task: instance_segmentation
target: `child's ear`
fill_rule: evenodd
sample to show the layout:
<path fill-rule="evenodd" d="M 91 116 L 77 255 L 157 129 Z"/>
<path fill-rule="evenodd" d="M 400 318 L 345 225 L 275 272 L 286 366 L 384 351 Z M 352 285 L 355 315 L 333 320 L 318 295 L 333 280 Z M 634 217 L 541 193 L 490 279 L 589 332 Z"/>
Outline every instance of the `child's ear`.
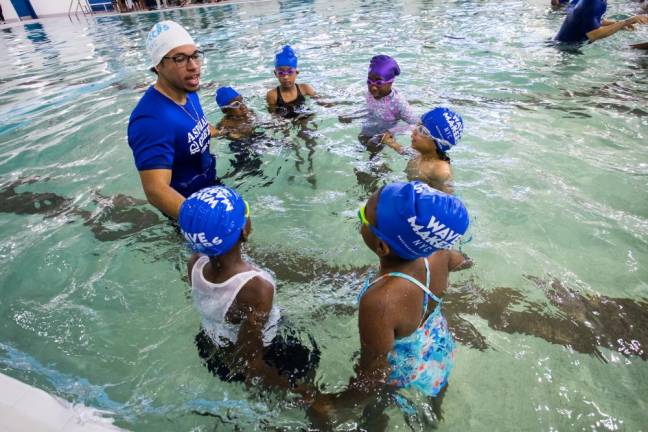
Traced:
<path fill-rule="evenodd" d="M 376 248 L 376 253 L 379 257 L 383 257 L 389 255 L 390 251 L 390 249 L 389 245 L 385 242 L 379 239 Z"/>
<path fill-rule="evenodd" d="M 242 242 L 246 242 L 252 230 L 252 226 L 250 218 L 248 218 L 244 227 L 241 233 L 241 237 L 240 238 Z"/>

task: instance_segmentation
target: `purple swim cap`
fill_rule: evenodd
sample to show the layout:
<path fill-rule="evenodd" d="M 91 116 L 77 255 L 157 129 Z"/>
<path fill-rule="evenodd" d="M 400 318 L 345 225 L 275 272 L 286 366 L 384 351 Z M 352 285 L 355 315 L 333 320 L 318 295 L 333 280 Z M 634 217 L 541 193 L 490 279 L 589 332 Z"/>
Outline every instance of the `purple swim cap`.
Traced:
<path fill-rule="evenodd" d="M 390 80 L 401 74 L 400 73 L 400 69 L 396 61 L 392 57 L 385 55 L 377 55 L 372 58 L 370 62 L 368 74 L 376 74 L 384 80 Z"/>
<path fill-rule="evenodd" d="M 463 203 L 456 197 L 437 190 L 420 181 L 413 181 L 408 183 L 399 182 L 386 185 L 379 194 L 377 205 L 376 226 L 371 228 L 375 235 L 388 244 L 392 251 L 402 259 L 411 260 L 421 257 L 427 257 L 438 250 L 451 248 L 465 233 L 469 224 L 469 215 Z"/>

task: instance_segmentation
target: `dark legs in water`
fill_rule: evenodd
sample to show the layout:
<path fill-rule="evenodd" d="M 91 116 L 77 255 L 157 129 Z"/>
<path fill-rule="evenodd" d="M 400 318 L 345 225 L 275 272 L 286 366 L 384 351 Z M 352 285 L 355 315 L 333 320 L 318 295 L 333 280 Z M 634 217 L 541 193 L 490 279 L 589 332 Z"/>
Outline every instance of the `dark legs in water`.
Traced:
<path fill-rule="evenodd" d="M 378 155 L 384 148 L 384 144 L 380 143 L 378 138 L 359 135 L 358 139 L 361 145 L 366 149 L 369 154 L 369 159 L 365 167 L 359 168 L 356 166 L 354 170 L 358 183 L 363 189 L 366 194 L 371 195 L 380 188 L 387 173 L 392 171 Z"/>
<path fill-rule="evenodd" d="M 113 241 L 126 237 L 163 222 L 157 213 L 147 208 L 147 202 L 120 194 L 111 197 L 107 197 L 95 192 L 93 202 L 100 210 L 95 212 L 74 206 L 74 200 L 49 192 L 17 192 L 16 188 L 45 180 L 33 177 L 16 180 L 0 188 L 0 212 L 24 215 L 33 214 L 41 214 L 47 218 L 67 215 L 80 218 L 85 226 L 88 226 L 97 240 L 102 241 Z M 110 228 L 116 225 L 119 228 Z"/>

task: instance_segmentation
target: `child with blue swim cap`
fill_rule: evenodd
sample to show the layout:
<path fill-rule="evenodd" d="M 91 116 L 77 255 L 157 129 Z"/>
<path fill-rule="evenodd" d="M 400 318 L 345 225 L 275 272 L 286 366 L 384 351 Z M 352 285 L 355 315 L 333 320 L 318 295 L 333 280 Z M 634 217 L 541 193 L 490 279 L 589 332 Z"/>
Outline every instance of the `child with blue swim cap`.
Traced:
<path fill-rule="evenodd" d="M 296 78 L 299 73 L 297 56 L 291 46 L 286 45 L 275 55 L 274 70 L 274 74 L 280 85 L 268 91 L 266 95 L 266 100 L 270 111 L 278 114 L 286 118 L 296 118 L 305 113 L 301 108 L 304 104 L 306 100 L 305 96 L 316 97 L 316 92 L 312 86 L 308 84 L 296 84 Z"/>
<path fill-rule="evenodd" d="M 411 148 L 407 149 L 400 145 L 391 137 L 384 139 L 385 143 L 401 154 L 409 154 L 413 157 L 408 163 L 406 170 L 408 180 L 420 180 L 437 189 L 449 193 L 453 193 L 450 159 L 447 155 L 448 151 L 459 142 L 463 134 L 463 120 L 456 112 L 444 107 L 437 107 L 427 112 L 420 118 L 420 122 L 413 130 L 411 136 Z"/>
<path fill-rule="evenodd" d="M 216 127 L 220 132 L 224 136 L 231 140 L 241 140 L 249 137 L 254 133 L 256 117 L 253 111 L 246 105 L 243 97 L 233 87 L 224 86 L 217 89 L 215 96 L 216 101 L 224 116 L 219 122 Z"/>
<path fill-rule="evenodd" d="M 446 385 L 454 363 L 455 345 L 441 310 L 442 297 L 447 289 L 449 272 L 471 267 L 472 263 L 466 256 L 451 248 L 467 230 L 469 223 L 468 213 L 462 202 L 457 198 L 434 189 L 423 183 L 414 181 L 407 183 L 392 183 L 373 194 L 358 213 L 361 225 L 360 232 L 365 244 L 380 259 L 377 278 L 367 278 L 359 296 L 359 323 L 361 347 L 357 376 L 351 380 L 347 390 L 339 394 L 317 394 L 310 410 L 311 418 L 317 423 L 326 423 L 344 407 L 356 406 L 382 390 L 392 391 L 404 388 L 413 388 L 427 396 L 438 397 Z"/>
<path fill-rule="evenodd" d="M 202 332 L 196 337 L 199 350 L 211 371 L 225 381 L 249 381 L 258 377 L 266 385 L 288 388 L 314 370 L 319 361 L 319 352 L 316 347 L 312 351 L 300 344 L 295 337 L 278 334 L 279 310 L 274 303 L 276 287 L 271 275 L 243 259 L 240 246 L 249 238 L 251 230 L 250 207 L 237 192 L 225 186 L 216 186 L 200 190 L 185 200 L 181 206 L 178 220 L 182 234 L 195 254 L 188 260 L 188 270 L 194 304 L 202 316 Z"/>

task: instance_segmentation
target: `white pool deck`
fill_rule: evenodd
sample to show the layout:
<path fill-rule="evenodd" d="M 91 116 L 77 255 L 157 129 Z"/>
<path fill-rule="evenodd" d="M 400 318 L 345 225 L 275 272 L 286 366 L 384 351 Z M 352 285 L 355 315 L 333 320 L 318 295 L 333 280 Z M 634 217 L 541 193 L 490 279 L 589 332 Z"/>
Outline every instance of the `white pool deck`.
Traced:
<path fill-rule="evenodd" d="M 6 375 L 0 374 L 0 431 L 5 432 L 105 432 L 126 431 L 113 425 L 110 413 L 91 408 L 80 404 L 73 404 L 60 398 L 52 396 L 44 391 L 28 385 Z"/>

